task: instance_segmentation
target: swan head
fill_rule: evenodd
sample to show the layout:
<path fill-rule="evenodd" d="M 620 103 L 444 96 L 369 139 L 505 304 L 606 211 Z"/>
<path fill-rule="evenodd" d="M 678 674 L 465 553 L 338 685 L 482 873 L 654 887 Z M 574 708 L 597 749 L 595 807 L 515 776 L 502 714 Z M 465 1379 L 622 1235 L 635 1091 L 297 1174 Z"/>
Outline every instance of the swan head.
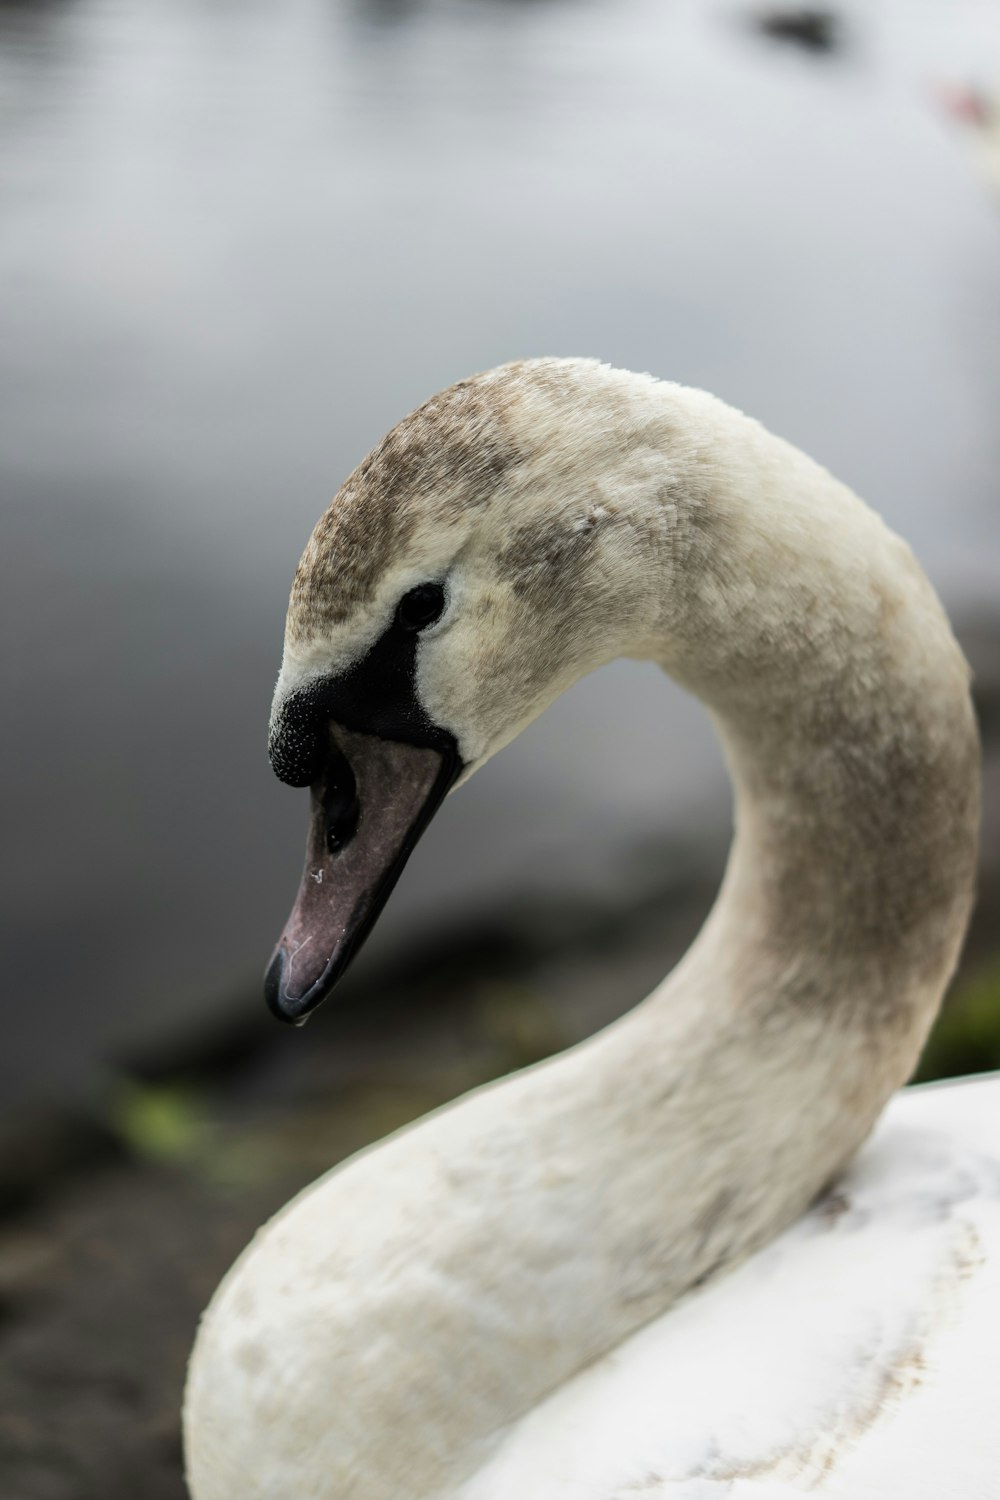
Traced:
<path fill-rule="evenodd" d="M 496 369 L 447 389 L 402 421 L 349 477 L 312 534 L 294 577 L 269 736 L 271 765 L 282 781 L 311 788 L 312 816 L 305 868 L 297 900 L 268 970 L 265 993 L 276 1015 L 298 1023 L 325 998 L 365 938 L 417 840 L 447 792 L 514 736 L 568 685 L 589 670 L 621 654 L 643 655 L 659 599 L 646 583 L 663 524 L 662 497 L 650 476 L 655 444 L 642 440 L 644 407 L 653 408 L 656 382 L 588 361 L 539 360 Z"/>

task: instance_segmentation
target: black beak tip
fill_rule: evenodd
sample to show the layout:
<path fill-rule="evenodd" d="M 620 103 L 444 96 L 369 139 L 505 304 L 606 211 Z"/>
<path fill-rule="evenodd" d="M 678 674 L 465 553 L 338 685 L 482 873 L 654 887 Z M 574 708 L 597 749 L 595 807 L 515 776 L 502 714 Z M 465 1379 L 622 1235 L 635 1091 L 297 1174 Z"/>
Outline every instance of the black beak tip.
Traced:
<path fill-rule="evenodd" d="M 279 946 L 273 956 L 264 977 L 264 993 L 266 1002 L 273 1016 L 284 1023 L 300 1027 L 304 1025 L 309 1015 L 324 996 L 325 990 L 321 990 L 319 985 L 315 985 L 301 997 L 287 994 L 284 983 L 284 953 Z"/>

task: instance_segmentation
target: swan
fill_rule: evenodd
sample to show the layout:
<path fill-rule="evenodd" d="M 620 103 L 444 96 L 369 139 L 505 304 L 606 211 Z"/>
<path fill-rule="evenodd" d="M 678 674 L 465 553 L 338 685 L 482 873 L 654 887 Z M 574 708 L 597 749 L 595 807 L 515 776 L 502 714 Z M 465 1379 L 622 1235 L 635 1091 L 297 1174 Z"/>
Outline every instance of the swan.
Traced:
<path fill-rule="evenodd" d="M 300 891 L 265 980 L 271 1009 L 298 1023 L 324 998 L 365 936 L 434 808 L 578 677 L 619 655 L 654 660 L 707 705 L 721 734 L 735 793 L 734 840 L 716 905 L 685 959 L 635 1011 L 568 1052 L 470 1094 L 342 1164 L 299 1195 L 260 1231 L 223 1281 L 201 1321 L 189 1368 L 184 1415 L 187 1478 L 194 1500 L 781 1500 L 802 1494 L 971 1500 L 1000 1496 L 996 1374 L 1000 1328 L 1000 1080 L 904 1092 L 882 1109 L 911 1073 L 957 958 L 972 899 L 978 820 L 978 748 L 965 664 L 934 592 L 906 545 L 861 501 L 807 456 L 708 394 L 585 360 L 540 359 L 502 366 L 452 386 L 400 422 L 352 474 L 313 532 L 294 577 L 270 729 L 271 764 L 285 782 L 311 788 L 311 830 Z"/>

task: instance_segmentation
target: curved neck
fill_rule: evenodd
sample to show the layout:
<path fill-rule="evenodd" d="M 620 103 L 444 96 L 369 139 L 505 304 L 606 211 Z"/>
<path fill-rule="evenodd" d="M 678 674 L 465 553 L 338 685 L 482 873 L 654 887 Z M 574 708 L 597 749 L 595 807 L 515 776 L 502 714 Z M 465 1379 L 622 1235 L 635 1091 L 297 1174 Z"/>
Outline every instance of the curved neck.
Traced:
<path fill-rule="evenodd" d="M 735 792 L 735 837 L 727 875 L 706 939 L 725 926 L 716 957 L 737 955 L 745 997 L 783 1007 L 794 999 L 844 1018 L 896 1059 L 890 1089 L 908 1077 L 955 961 L 971 903 L 978 821 L 978 745 L 964 662 L 938 600 L 907 546 L 846 488 L 803 454 L 700 392 L 674 392 L 675 401 L 693 404 L 718 458 L 710 485 L 689 483 L 679 513 L 677 546 L 684 556 L 659 652 L 664 667 L 709 705 L 725 747 Z M 873 1088 L 874 1110 L 885 1098 Z"/>
<path fill-rule="evenodd" d="M 459 1284 L 439 1306 L 491 1392 L 486 1419 L 479 1378 L 448 1398 L 447 1434 L 476 1465 L 502 1426 L 707 1277 L 771 1238 L 827 1185 L 864 1139 L 889 1095 L 911 1072 L 957 955 L 970 906 L 978 815 L 977 748 L 965 665 L 932 590 L 907 549 L 860 501 L 805 456 L 703 393 L 659 386 L 661 406 L 649 421 L 651 443 L 662 433 L 663 469 L 632 502 L 670 507 L 669 541 L 659 558 L 661 612 L 642 649 L 709 706 L 721 733 L 735 786 L 735 837 L 718 901 L 698 939 L 676 970 L 633 1013 L 570 1053 L 486 1091 L 430 1124 L 425 1139 L 440 1142 L 476 1206 L 475 1244 L 448 1271 Z M 427 1413 L 440 1439 L 441 1391 Z M 449 1117 L 462 1122 L 461 1140 L 449 1135 Z M 489 1286 L 489 1314 L 476 1310 Z M 689 435 L 680 460 L 675 434 Z"/>

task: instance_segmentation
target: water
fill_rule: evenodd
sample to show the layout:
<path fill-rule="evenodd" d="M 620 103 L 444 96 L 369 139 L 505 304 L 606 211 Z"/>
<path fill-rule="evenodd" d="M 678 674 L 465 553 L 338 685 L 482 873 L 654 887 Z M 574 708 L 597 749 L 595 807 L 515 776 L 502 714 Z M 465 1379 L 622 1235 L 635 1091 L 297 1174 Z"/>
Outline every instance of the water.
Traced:
<path fill-rule="evenodd" d="M 122 1045 L 239 1002 L 263 965 L 294 891 L 304 838 L 304 801 L 273 782 L 262 747 L 288 582 L 307 532 L 342 478 L 387 427 L 430 392 L 473 370 L 528 353 L 585 353 L 713 389 L 814 453 L 904 530 L 957 610 L 995 598 L 1000 556 L 996 485 L 1000 399 L 1000 204 L 988 197 L 961 129 L 938 108 L 937 82 L 989 79 L 999 29 L 996 3 L 851 5 L 840 52 L 813 57 L 755 36 L 738 6 L 634 0 L 404 3 L 54 0 L 0 7 L 0 95 L 5 146 L 0 184 L 0 409 L 5 543 L 0 561 L 5 657 L 3 909 L 8 919 L 4 1097 L 83 1087 Z M 646 668 L 623 664 L 580 686 L 445 808 L 419 851 L 374 941 L 382 951 L 528 892 L 617 888 L 637 840 L 725 822 L 721 761 L 700 712 Z"/>

